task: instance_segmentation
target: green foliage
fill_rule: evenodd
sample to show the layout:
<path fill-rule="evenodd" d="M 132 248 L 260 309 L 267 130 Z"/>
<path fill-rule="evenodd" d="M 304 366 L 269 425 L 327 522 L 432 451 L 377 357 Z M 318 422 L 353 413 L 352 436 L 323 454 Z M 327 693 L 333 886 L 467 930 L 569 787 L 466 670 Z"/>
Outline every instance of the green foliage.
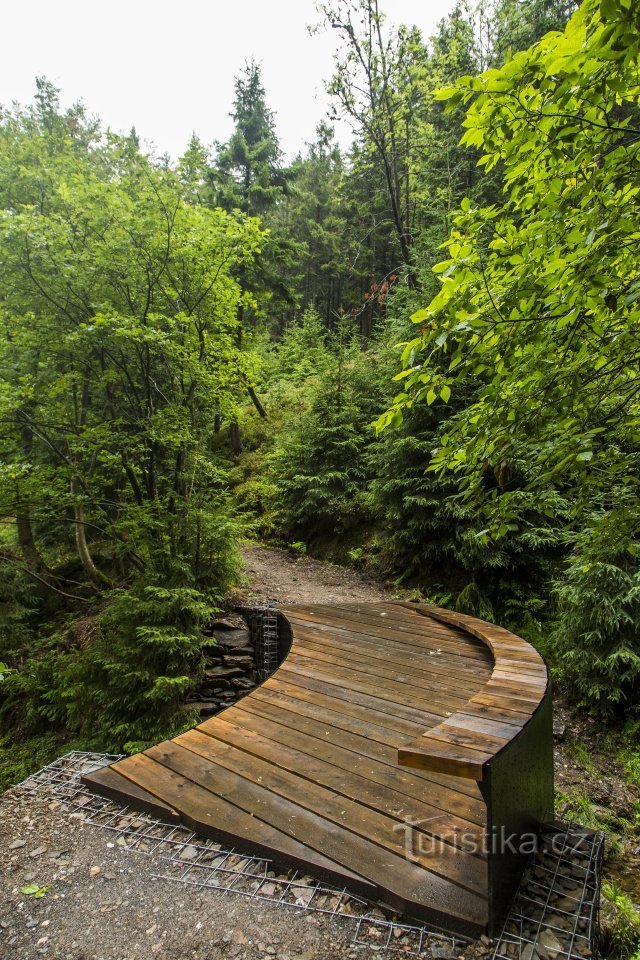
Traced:
<path fill-rule="evenodd" d="M 634 713 L 640 700 L 639 578 L 640 426 L 637 379 L 640 308 L 638 261 L 640 22 L 630 0 L 587 0 L 575 14 L 572 0 L 496 0 L 490 16 L 459 3 L 428 41 L 412 27 L 391 28 L 375 0 L 329 0 L 318 7 L 340 41 L 331 91 L 356 140 L 344 156 L 327 124 L 287 168 L 257 64 L 251 61 L 236 79 L 232 136 L 209 151 L 194 134 L 176 168 L 143 155 L 136 136 L 105 135 L 80 105 L 61 111 L 56 89 L 41 79 L 33 106 L 0 112 L 0 647 L 3 723 L 15 736 L 32 738 L 39 759 L 67 736 L 102 749 L 134 749 L 191 723 L 180 706 L 200 674 L 203 630 L 237 573 L 234 541 L 241 534 L 265 537 L 355 564 L 372 562 L 419 594 L 521 630 L 547 651 L 583 705 L 599 714 Z M 25 769 L 28 758 L 17 750 L 12 773 Z"/>
<path fill-rule="evenodd" d="M 0 738 L 0 792 L 25 779 L 31 774 L 71 749 L 82 749 L 83 743 L 71 740 L 56 732 L 48 732 L 32 736 L 18 735 L 13 731 L 7 735 Z"/>
<path fill-rule="evenodd" d="M 402 391 L 378 426 L 397 426 L 417 403 L 453 405 L 454 414 L 440 434 L 429 467 L 437 476 L 454 475 L 459 491 L 483 522 L 487 546 L 519 536 L 556 537 L 559 527 L 571 556 L 556 590 L 561 608 L 556 634 L 561 654 L 580 694 L 601 711 L 637 702 L 640 666 L 636 611 L 638 515 L 633 505 L 640 496 L 636 480 L 640 421 L 635 370 L 640 316 L 636 296 L 637 175 L 640 152 L 635 126 L 639 91 L 637 73 L 640 44 L 636 15 L 626 3 L 586 1 L 562 33 L 552 33 L 496 70 L 462 80 L 441 94 L 454 110 L 467 107 L 463 143 L 482 152 L 479 163 L 487 171 L 500 167 L 505 184 L 502 202 L 484 207 L 464 198 L 446 246 L 448 257 L 433 268 L 441 287 L 428 306 L 413 313 L 421 333 L 403 345 Z M 615 538 L 607 548 L 605 529 Z"/>
<path fill-rule="evenodd" d="M 606 881 L 602 887 L 603 899 L 609 903 L 612 916 L 606 916 L 602 925 L 600 946 L 603 956 L 615 958 L 622 960 L 636 960 L 640 953 L 640 915 L 629 895 L 624 892 L 617 883 Z"/>
<path fill-rule="evenodd" d="M 247 299 L 234 270 L 254 259 L 265 237 L 256 220 L 192 203 L 198 175 L 196 143 L 178 175 L 141 154 L 133 137 L 102 136 L 80 107 L 61 113 L 55 89 L 41 81 L 35 106 L 3 112 L 0 121 L 0 255 L 4 266 L 0 286 L 0 515 L 5 519 L 0 556 L 0 656 L 11 668 L 3 681 L 3 724 L 23 735 L 62 730 L 101 748 L 117 749 L 154 739 L 185 724 L 180 705 L 198 674 L 203 623 L 218 607 L 237 568 L 234 546 L 237 528 L 225 489 L 225 461 L 215 453 L 215 418 L 236 413 L 238 393 L 251 385 L 256 361 L 241 343 L 240 309 Z"/>
<path fill-rule="evenodd" d="M 563 577 L 556 585 L 559 613 L 554 633 L 555 648 L 584 708 L 592 712 L 609 713 L 616 709 L 629 715 L 638 708 L 640 689 L 640 644 L 638 634 L 640 611 L 640 571 L 638 567 L 634 531 L 639 523 L 634 508 L 628 508 L 588 516 L 586 528 L 576 536 L 573 551 L 566 565 Z"/>
<path fill-rule="evenodd" d="M 36 899 L 40 899 L 46 895 L 50 885 L 40 886 L 36 884 L 30 884 L 19 889 L 23 895 L 32 896 Z"/>
<path fill-rule="evenodd" d="M 96 634 L 81 654 L 54 668 L 54 690 L 46 699 L 66 727 L 78 731 L 88 743 L 96 729 L 100 730 L 99 739 L 103 749 L 134 751 L 173 734 L 185 725 L 185 717 L 180 712 L 180 705 L 194 687 L 198 674 L 204 640 L 202 628 L 218 609 L 197 589 L 180 585 L 166 586 L 139 583 L 134 590 L 118 591 L 96 623 Z"/>
<path fill-rule="evenodd" d="M 280 439 L 280 447 L 273 453 L 272 466 L 278 493 L 278 511 L 283 539 L 302 539 L 307 543 L 321 544 L 357 530 L 367 516 L 366 490 L 369 477 L 364 453 L 371 438 L 368 426 L 374 407 L 375 398 L 367 371 L 367 360 L 344 325 L 339 330 L 334 345 L 333 361 L 319 384 L 311 389 L 309 405 Z"/>
<path fill-rule="evenodd" d="M 75 620 L 51 636 L 46 644 L 40 639 L 37 653 L 4 682 L 2 718 L 24 736 L 41 735 L 47 730 L 65 730 L 88 748 L 117 752 L 132 751 L 172 735 L 190 723 L 180 707 L 199 677 L 204 626 L 220 608 L 205 594 L 194 587 L 183 586 L 183 571 L 175 570 L 172 585 L 169 573 L 161 587 L 156 578 L 137 581 L 134 587 L 116 590 L 102 610 L 96 610 L 83 620 Z"/>
<path fill-rule="evenodd" d="M 236 126 L 228 144 L 219 146 L 215 169 L 211 172 L 216 191 L 215 202 L 226 210 L 238 209 L 253 216 L 262 214 L 276 203 L 280 196 L 285 183 L 280 164 L 281 156 L 272 113 L 266 105 L 265 92 L 262 82 L 260 65 L 253 60 L 245 64 L 244 71 L 235 79 L 235 96 L 232 117 Z"/>

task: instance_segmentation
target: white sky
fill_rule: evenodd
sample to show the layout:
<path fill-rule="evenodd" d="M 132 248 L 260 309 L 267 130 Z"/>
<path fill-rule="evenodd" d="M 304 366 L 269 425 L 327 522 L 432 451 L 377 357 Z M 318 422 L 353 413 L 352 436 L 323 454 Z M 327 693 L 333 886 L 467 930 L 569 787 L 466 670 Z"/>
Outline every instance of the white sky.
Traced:
<path fill-rule="evenodd" d="M 305 27 L 319 20 L 313 0 L 172 0 L 21 0 L 2 4 L 3 49 L 0 58 L 0 103 L 29 102 L 35 91 L 35 75 L 44 75 L 61 89 L 64 106 L 79 99 L 111 129 L 127 131 L 134 124 L 142 140 L 154 144 L 157 152 L 180 156 L 194 129 L 205 143 L 228 138 L 232 125 L 229 115 L 232 106 L 234 77 L 252 55 L 261 62 L 268 106 L 274 111 L 281 145 L 289 159 L 313 137 L 316 125 L 326 114 L 327 99 L 322 83 L 331 76 L 336 30 L 310 38 Z M 453 6 L 455 0 L 383 0 L 382 6 L 390 24 L 415 23 L 427 37 Z M 337 131 L 344 146 L 350 141 L 346 130 Z"/>

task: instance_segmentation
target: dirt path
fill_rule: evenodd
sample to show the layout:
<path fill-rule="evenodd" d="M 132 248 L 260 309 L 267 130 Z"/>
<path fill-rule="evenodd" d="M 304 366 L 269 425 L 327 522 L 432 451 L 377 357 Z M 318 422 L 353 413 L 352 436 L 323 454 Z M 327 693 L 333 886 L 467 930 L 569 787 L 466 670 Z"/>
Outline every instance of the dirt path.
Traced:
<path fill-rule="evenodd" d="M 56 803 L 10 791 L 0 800 L 0 956 L 5 960 L 47 957 L 59 960 L 187 960 L 261 960 L 320 960 L 363 956 L 349 947 L 345 929 L 334 921 L 214 891 L 189 887 L 156 878 L 168 868 L 157 855 L 136 854 L 110 842 L 111 835 L 73 818 Z M 41 900 L 20 892 L 30 884 L 47 890 Z"/>
<path fill-rule="evenodd" d="M 249 585 L 246 590 L 247 597 L 259 601 L 322 603 L 357 601 L 374 601 L 388 599 L 392 596 L 390 587 L 357 571 L 318 561 L 306 556 L 298 556 L 284 551 L 252 545 L 244 548 L 243 553 Z"/>

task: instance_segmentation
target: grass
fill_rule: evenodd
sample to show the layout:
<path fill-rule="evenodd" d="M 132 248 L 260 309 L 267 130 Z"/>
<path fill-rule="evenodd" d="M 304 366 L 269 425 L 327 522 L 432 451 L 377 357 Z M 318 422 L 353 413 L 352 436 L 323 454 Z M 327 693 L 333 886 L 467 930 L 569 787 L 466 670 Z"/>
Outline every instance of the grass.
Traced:
<path fill-rule="evenodd" d="M 640 960 L 640 914 L 627 894 L 614 882 L 605 882 L 602 887 L 602 896 L 608 906 L 602 918 L 600 947 L 602 956 L 614 960 Z"/>
<path fill-rule="evenodd" d="M 585 745 L 580 741 L 574 740 L 570 748 L 574 758 L 587 772 L 593 775 L 597 775 L 597 770 L 589 754 Z"/>

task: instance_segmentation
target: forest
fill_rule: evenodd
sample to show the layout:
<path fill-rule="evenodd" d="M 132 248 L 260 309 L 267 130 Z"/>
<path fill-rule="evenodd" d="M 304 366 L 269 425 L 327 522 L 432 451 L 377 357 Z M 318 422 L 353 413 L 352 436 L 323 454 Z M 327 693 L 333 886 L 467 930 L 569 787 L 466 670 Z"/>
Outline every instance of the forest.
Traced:
<path fill-rule="evenodd" d="M 239 544 L 248 539 L 376 573 L 410 595 L 500 623 L 530 640 L 547 657 L 566 703 L 608 737 L 631 784 L 640 784 L 640 13 L 636 0 L 495 0 L 493 6 L 458 4 L 430 38 L 410 26 L 391 30 L 376 0 L 329 0 L 318 5 L 322 29 L 332 30 L 337 47 L 334 76 L 327 80 L 334 110 L 294 161 L 285 163 L 258 61 L 238 65 L 230 140 L 207 145 L 194 134 L 178 161 L 145 153 L 135 131 L 117 136 L 79 104 L 63 110 L 56 86 L 41 76 L 32 104 L 0 107 L 0 756 L 5 787 L 70 747 L 131 753 L 194 724 L 184 704 L 202 675 L 205 624 L 228 607 L 242 580 Z M 342 151 L 330 124 L 340 117 L 353 127 L 352 147 Z M 640 801 L 626 827 L 640 828 Z"/>

